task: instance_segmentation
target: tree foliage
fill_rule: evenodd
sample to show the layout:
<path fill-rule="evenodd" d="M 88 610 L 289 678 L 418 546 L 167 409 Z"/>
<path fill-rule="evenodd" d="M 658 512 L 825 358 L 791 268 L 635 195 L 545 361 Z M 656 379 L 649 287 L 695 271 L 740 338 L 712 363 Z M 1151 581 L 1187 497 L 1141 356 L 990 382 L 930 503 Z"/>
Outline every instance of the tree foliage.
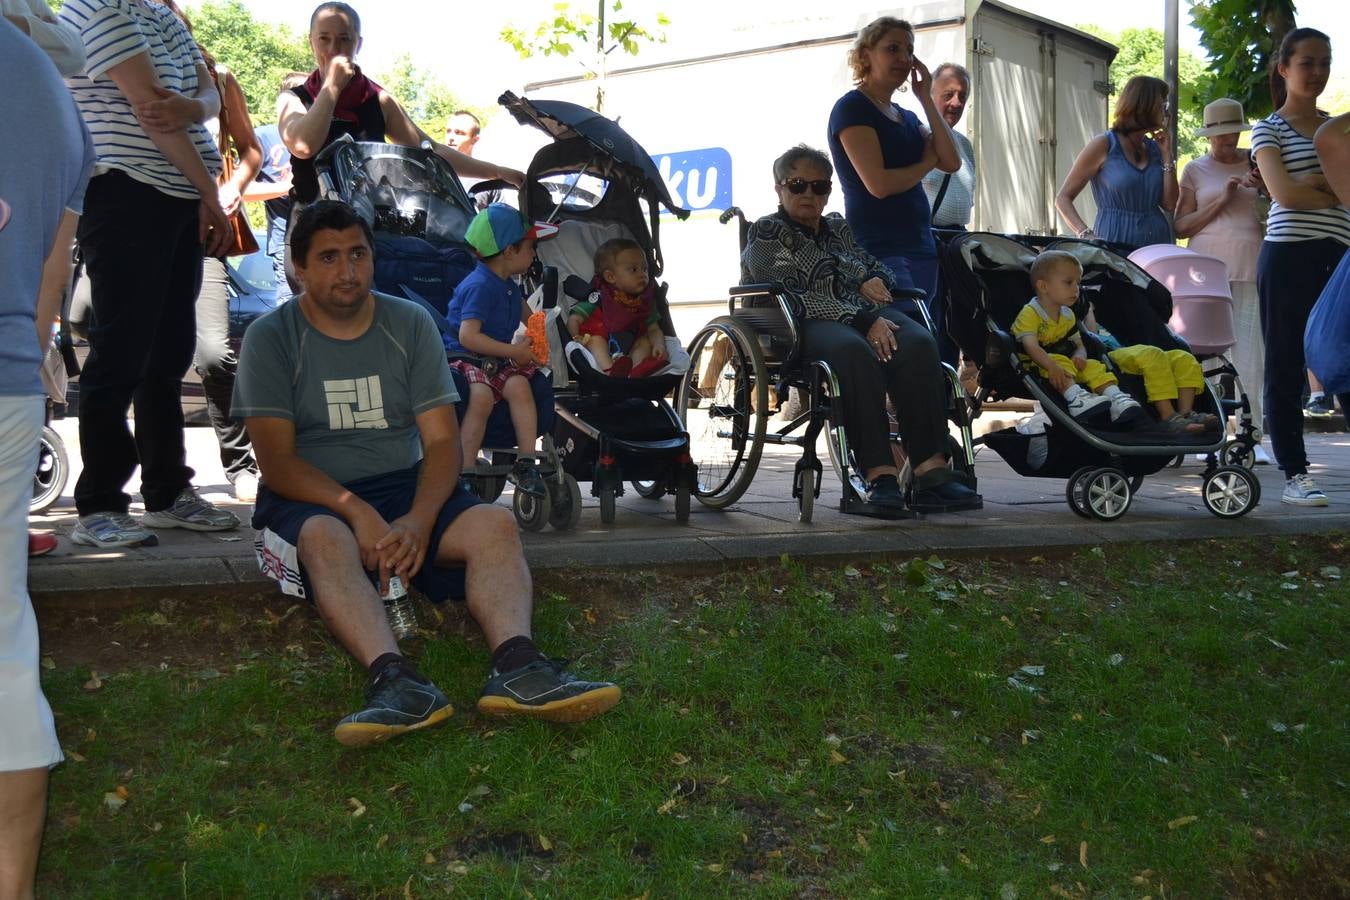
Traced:
<path fill-rule="evenodd" d="M 1295 27 L 1295 4 L 1290 0 L 1202 0 L 1191 7 L 1192 22 L 1201 35 L 1200 40 L 1208 55 L 1208 67 L 1212 77 L 1204 102 L 1223 96 L 1240 100 L 1249 119 L 1262 117 L 1273 111 L 1268 85 L 1268 76 L 1271 60 L 1285 34 Z"/>
<path fill-rule="evenodd" d="M 1076 27 L 1116 44 L 1120 49 L 1110 68 L 1110 79 L 1117 94 L 1131 77 L 1141 75 L 1163 78 L 1164 73 L 1164 34 L 1155 28 L 1128 28 L 1116 34 L 1093 25 L 1077 25 Z M 1203 138 L 1194 137 L 1194 131 L 1202 125 L 1201 116 L 1203 105 L 1211 95 L 1210 78 L 1202 61 L 1191 52 L 1181 51 L 1178 58 L 1177 149 L 1178 158 L 1192 158 L 1207 152 L 1208 147 Z"/>
<path fill-rule="evenodd" d="M 437 77 L 416 65 L 409 53 L 403 53 L 394 61 L 393 68 L 376 79 L 383 88 L 398 101 L 410 118 L 431 137 L 439 140 L 443 134 L 449 115 L 462 107 L 450 89 Z"/>
<path fill-rule="evenodd" d="M 206 0 L 200 5 L 184 10 L 193 25 L 194 36 L 198 43 L 229 68 L 239 82 L 255 124 L 273 122 L 276 117 L 276 102 L 282 76 L 292 71 L 310 71 L 315 64 L 306 38 L 286 26 L 257 21 L 240 0 Z"/>
<path fill-rule="evenodd" d="M 604 84 L 609 54 L 618 49 L 631 56 L 637 56 L 643 43 L 665 43 L 669 19 L 663 12 L 656 13 L 654 23 L 646 25 L 622 16 L 623 8 L 622 0 L 597 0 L 596 14 L 574 9 L 568 1 L 555 3 L 553 17 L 540 22 L 530 31 L 508 25 L 500 32 L 501 39 L 508 44 L 523 58 L 539 55 L 568 57 L 578 53 L 578 44 L 589 53 L 590 63 L 583 63 L 588 77 L 598 79 L 596 110 L 602 112 Z"/>

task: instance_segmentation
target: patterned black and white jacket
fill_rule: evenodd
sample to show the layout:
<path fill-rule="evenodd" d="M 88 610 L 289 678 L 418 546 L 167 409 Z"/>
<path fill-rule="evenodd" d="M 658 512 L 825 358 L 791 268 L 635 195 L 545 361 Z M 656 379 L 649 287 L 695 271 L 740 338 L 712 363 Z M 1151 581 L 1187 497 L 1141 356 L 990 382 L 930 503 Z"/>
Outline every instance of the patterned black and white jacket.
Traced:
<path fill-rule="evenodd" d="M 891 291 L 896 288 L 895 278 L 890 271 L 856 242 L 844 218 L 836 212 L 823 216 L 816 232 L 794 221 L 781 206 L 776 213 L 759 219 L 751 225 L 746 246 L 741 259 L 741 279 L 744 284 L 777 282 L 799 299 L 808 318 L 839 321 L 865 333 L 877 316 L 877 306 L 861 295 L 860 288 L 865 281 L 878 276 Z"/>

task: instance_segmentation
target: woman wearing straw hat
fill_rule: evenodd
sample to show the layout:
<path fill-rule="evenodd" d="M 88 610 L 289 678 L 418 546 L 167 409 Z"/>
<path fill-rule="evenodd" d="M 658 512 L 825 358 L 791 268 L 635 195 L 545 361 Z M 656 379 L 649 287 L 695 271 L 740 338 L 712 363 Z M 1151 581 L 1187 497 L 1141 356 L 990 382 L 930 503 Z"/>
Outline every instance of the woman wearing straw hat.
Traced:
<path fill-rule="evenodd" d="M 1256 279 L 1256 262 L 1264 235 L 1257 215 L 1258 180 L 1251 170 L 1250 152 L 1237 146 L 1239 133 L 1250 130 L 1240 101 L 1223 97 L 1206 105 L 1203 115 L 1204 126 L 1195 135 L 1208 138 L 1210 152 L 1188 163 L 1181 177 L 1174 226 L 1177 238 L 1189 238 L 1189 249 L 1223 260 L 1226 266 L 1234 308 L 1235 334 L 1234 365 L 1254 389 L 1249 391 L 1255 424 L 1263 429 L 1261 396 L 1264 377 L 1264 353 Z M 1270 462 L 1265 450 L 1257 444 L 1256 456 L 1259 463 Z"/>

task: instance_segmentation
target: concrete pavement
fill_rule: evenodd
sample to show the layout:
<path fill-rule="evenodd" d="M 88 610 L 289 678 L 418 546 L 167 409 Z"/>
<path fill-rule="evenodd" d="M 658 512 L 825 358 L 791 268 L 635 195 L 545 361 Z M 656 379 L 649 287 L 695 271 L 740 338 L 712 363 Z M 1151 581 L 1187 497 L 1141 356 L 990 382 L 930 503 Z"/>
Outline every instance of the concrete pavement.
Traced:
<path fill-rule="evenodd" d="M 924 517 L 918 521 L 886 522 L 838 513 L 839 488 L 825 459 L 825 479 L 812 524 L 800 524 L 791 494 L 791 473 L 796 454 L 791 448 L 766 447 L 758 474 L 748 493 L 729 511 L 714 511 L 695 502 L 689 525 L 675 524 L 672 500 L 647 501 L 630 491 L 619 500 L 615 525 L 602 526 L 597 502 L 583 484 L 584 509 L 579 526 L 572 532 L 546 531 L 523 535 L 528 559 L 534 569 L 594 566 L 697 566 L 768 557 L 884 553 L 913 554 L 1103 544 L 1113 542 L 1286 535 L 1350 530 L 1350 433 L 1308 434 L 1312 472 L 1332 501 L 1328 508 L 1310 509 L 1281 504 L 1282 476 L 1274 466 L 1258 466 L 1263 498 L 1259 507 L 1239 520 L 1221 520 L 1206 511 L 1200 499 L 1202 463 L 1192 459 L 1148 478 L 1125 516 L 1111 523 L 1084 520 L 1073 514 L 1064 500 L 1064 480 L 1022 478 L 1012 471 L 992 450 L 982 449 L 975 462 L 985 505 L 984 511 Z M 62 420 L 53 425 L 66 441 L 73 472 L 62 499 L 46 514 L 29 519 L 32 529 L 55 532 L 62 540 L 54 554 L 30 561 L 30 588 L 36 593 L 184 586 L 218 586 L 262 582 L 254 561 L 251 530 L 208 534 L 162 530 L 158 547 L 102 551 L 75 546 L 67 539 L 75 521 L 71 492 L 81 464 L 74 420 Z M 213 433 L 209 428 L 189 428 L 189 462 L 197 472 L 196 484 L 207 499 L 230 507 L 247 523 L 249 509 L 234 503 L 220 465 Z"/>

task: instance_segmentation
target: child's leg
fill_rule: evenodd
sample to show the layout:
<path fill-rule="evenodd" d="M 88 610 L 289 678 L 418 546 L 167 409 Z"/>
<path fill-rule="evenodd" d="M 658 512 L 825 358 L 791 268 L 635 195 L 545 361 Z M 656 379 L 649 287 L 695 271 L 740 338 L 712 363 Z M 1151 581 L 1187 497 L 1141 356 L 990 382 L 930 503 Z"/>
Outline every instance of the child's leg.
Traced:
<path fill-rule="evenodd" d="M 609 351 L 609 344 L 607 339 L 598 335 L 587 334 L 579 337 L 580 342 L 594 357 L 597 365 L 601 371 L 607 371 L 612 365 L 613 361 Z"/>
<path fill-rule="evenodd" d="M 1084 385 L 1094 393 L 1109 396 L 1114 392 L 1118 392 L 1117 379 L 1099 360 L 1089 359 L 1082 370 L 1075 370 L 1075 377 L 1077 382 Z"/>
<path fill-rule="evenodd" d="M 652 347 L 648 337 L 645 333 L 636 338 L 629 352 L 629 356 L 635 366 L 651 355 Z"/>
<path fill-rule="evenodd" d="M 493 392 L 488 384 L 479 382 L 469 384 L 468 403 L 463 420 L 460 424 L 460 436 L 463 455 L 462 467 L 468 469 L 476 464 L 478 454 L 481 448 L 487 421 L 494 404 Z"/>
<path fill-rule="evenodd" d="M 1165 354 L 1172 377 L 1178 387 L 1178 411 L 1183 415 L 1189 414 L 1192 410 L 1195 398 L 1198 392 L 1204 385 L 1204 378 L 1201 366 L 1194 356 L 1184 350 L 1176 349 Z"/>
<path fill-rule="evenodd" d="M 517 442 L 518 456 L 523 457 L 534 457 L 537 438 L 537 412 L 528 379 L 521 375 L 513 375 L 504 382 L 501 393 L 503 398 L 508 404 Z"/>
<path fill-rule="evenodd" d="M 1168 401 L 1166 405 L 1171 411 L 1166 418 L 1175 413 L 1172 401 L 1178 400 L 1178 384 L 1168 355 L 1158 348 L 1150 345 L 1133 345 L 1116 349 L 1108 354 L 1113 363 L 1124 373 L 1143 377 L 1147 399 L 1161 410 L 1161 401 Z"/>

